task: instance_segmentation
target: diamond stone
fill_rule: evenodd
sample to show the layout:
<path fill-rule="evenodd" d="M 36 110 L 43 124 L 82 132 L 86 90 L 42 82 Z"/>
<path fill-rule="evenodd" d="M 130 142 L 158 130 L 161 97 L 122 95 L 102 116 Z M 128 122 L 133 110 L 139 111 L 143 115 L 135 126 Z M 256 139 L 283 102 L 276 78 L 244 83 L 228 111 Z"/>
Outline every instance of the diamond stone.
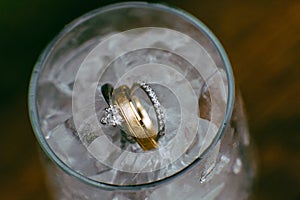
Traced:
<path fill-rule="evenodd" d="M 152 101 L 154 104 L 158 104 L 159 102 L 157 98 L 153 98 Z"/>
<path fill-rule="evenodd" d="M 163 126 L 164 124 L 164 122 L 163 121 L 159 121 L 160 126 Z"/>
<path fill-rule="evenodd" d="M 115 126 L 117 125 L 121 125 L 123 121 L 123 118 L 120 116 L 118 107 L 114 105 L 110 105 L 109 107 L 105 109 L 105 113 L 103 118 L 101 119 L 101 123 L 107 125 Z"/>
<path fill-rule="evenodd" d="M 146 83 L 141 81 L 138 81 L 138 85 L 139 84 L 143 87 L 145 87 Z"/>
<path fill-rule="evenodd" d="M 153 90 L 147 85 L 146 84 L 146 89 L 145 89 L 148 93 Z"/>
<path fill-rule="evenodd" d="M 154 91 L 150 91 L 149 94 L 149 96 L 153 98 L 156 97 L 155 92 Z"/>
<path fill-rule="evenodd" d="M 160 120 L 162 119 L 162 115 L 159 114 L 158 117 L 159 121 Z"/>
<path fill-rule="evenodd" d="M 159 102 L 155 104 L 154 105 L 154 106 L 157 111 L 159 107 L 160 109 L 160 103 Z"/>

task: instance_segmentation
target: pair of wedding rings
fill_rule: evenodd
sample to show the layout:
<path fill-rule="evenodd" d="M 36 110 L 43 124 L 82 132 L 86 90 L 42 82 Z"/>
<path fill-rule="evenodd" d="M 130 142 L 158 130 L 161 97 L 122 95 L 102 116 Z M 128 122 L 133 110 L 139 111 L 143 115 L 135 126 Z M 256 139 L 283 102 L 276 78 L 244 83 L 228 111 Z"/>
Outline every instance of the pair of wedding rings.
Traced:
<path fill-rule="evenodd" d="M 144 82 L 136 82 L 131 89 L 124 85 L 114 89 L 109 85 L 107 84 L 102 87 L 102 93 L 104 97 L 109 105 L 109 107 L 105 109 L 105 114 L 100 121 L 102 124 L 116 126 L 118 127 L 127 134 L 127 138 L 133 138 L 141 147 L 145 151 L 154 149 L 158 147 L 158 139 L 165 134 L 165 118 L 163 110 L 155 92 L 152 87 L 148 84 Z M 158 127 L 156 131 L 151 119 L 147 111 L 145 110 L 137 96 L 133 95 L 133 92 L 140 87 L 146 94 L 150 100 L 154 109 L 156 115 Z"/>

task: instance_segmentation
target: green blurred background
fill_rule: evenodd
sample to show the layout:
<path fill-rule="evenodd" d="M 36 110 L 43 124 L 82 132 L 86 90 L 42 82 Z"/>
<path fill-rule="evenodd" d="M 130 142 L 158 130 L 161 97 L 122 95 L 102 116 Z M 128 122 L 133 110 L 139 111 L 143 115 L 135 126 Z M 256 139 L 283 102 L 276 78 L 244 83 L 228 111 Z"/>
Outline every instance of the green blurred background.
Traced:
<path fill-rule="evenodd" d="M 254 186 L 254 199 L 261 200 L 276 199 L 300 200 L 300 75 L 300 1 L 245 1 L 165 0 L 170 3 L 186 10 L 197 17 L 210 27 L 223 44 L 231 60 L 236 79 L 243 94 L 248 113 L 251 135 L 257 147 L 258 155 L 259 172 L 257 181 Z M 51 199 L 45 185 L 45 176 L 38 157 L 38 146 L 30 126 L 27 111 L 27 90 L 31 71 L 41 51 L 66 24 L 88 11 L 116 1 L 95 0 L 0 0 L 0 64 L 1 68 L 0 89 L 1 94 L 0 103 L 0 137 L 0 199 L 7 200 L 30 200 Z"/>

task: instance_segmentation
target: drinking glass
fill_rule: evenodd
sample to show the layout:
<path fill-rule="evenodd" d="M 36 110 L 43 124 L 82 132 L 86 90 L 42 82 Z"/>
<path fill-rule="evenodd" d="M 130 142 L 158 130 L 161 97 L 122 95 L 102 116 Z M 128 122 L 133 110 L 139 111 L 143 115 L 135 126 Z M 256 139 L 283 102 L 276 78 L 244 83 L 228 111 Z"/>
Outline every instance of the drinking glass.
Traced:
<path fill-rule="evenodd" d="M 129 2 L 115 4 L 100 8 L 83 15 L 65 27 L 43 52 L 37 62 L 32 74 L 29 95 L 29 109 L 32 125 L 37 139 L 46 156 L 44 162 L 51 190 L 55 199 L 112 199 L 116 200 L 139 199 L 247 199 L 250 194 L 251 185 L 254 174 L 254 160 L 242 101 L 239 93 L 235 91 L 234 80 L 230 63 L 220 43 L 210 30 L 200 21 L 185 11 L 165 5 L 140 2 Z M 125 85 L 130 87 L 140 80 L 150 84 L 155 92 L 164 111 L 166 133 L 158 141 L 158 148 L 146 152 L 135 142 L 124 139 L 118 127 L 104 126 L 100 122 L 108 106 L 101 90 L 107 82 L 115 88 Z M 139 97 L 155 126 L 160 122 L 155 119 L 155 111 L 146 92 L 139 90 L 135 95 Z"/>

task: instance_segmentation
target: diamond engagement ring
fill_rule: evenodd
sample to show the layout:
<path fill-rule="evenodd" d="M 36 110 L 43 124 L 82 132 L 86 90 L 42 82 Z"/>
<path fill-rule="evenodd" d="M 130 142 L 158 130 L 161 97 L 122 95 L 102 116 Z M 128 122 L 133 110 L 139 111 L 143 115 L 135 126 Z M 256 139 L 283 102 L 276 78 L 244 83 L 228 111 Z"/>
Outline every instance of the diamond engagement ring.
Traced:
<path fill-rule="evenodd" d="M 109 105 L 109 107 L 105 109 L 105 113 L 100 122 L 106 125 L 116 126 L 126 133 L 126 138 L 133 139 L 141 146 L 143 150 L 149 150 L 157 148 L 158 146 L 157 140 L 163 135 L 165 131 L 164 114 L 159 101 L 156 94 L 149 84 L 142 82 L 138 82 L 130 89 L 124 85 L 114 89 L 111 85 L 107 84 L 102 87 L 102 93 L 106 101 Z M 149 116 L 147 112 L 142 105 L 140 101 L 136 96 L 132 95 L 132 93 L 137 86 L 143 89 L 143 90 L 147 95 L 150 99 L 154 107 L 154 108 L 158 122 L 158 131 L 156 131 Z"/>

